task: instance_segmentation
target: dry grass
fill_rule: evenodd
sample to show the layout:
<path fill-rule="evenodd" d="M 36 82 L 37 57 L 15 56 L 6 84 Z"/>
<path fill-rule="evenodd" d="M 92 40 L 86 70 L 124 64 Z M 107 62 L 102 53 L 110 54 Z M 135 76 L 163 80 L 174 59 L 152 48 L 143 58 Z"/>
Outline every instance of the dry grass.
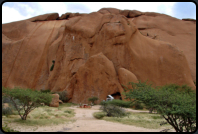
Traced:
<path fill-rule="evenodd" d="M 33 111 L 29 113 L 26 120 L 21 120 L 20 116 L 18 115 L 13 115 L 3 116 L 2 121 L 7 122 L 11 122 L 16 123 L 21 125 L 30 126 L 40 126 L 51 125 L 55 125 L 66 122 L 73 121 L 75 121 L 70 117 L 74 117 L 75 114 L 73 109 L 69 109 L 67 106 L 67 104 L 63 104 L 58 107 L 59 108 L 54 107 L 44 106 L 34 109 Z"/>
<path fill-rule="evenodd" d="M 160 125 L 161 122 L 166 120 L 158 114 L 144 113 L 140 113 L 130 112 L 130 114 L 127 118 L 127 116 L 122 118 L 112 117 L 108 117 L 106 116 L 101 119 L 108 121 L 115 122 L 116 122 L 129 125 L 133 125 L 138 127 L 142 127 L 152 129 L 169 129 L 173 127 L 168 124 L 161 126 Z"/>

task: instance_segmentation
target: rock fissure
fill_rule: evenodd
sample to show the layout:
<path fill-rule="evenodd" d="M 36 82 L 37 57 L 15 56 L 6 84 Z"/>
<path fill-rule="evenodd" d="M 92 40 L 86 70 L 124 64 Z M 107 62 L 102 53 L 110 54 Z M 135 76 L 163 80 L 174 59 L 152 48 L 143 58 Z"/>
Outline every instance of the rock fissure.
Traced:
<path fill-rule="evenodd" d="M 119 34 L 113 37 L 115 37 L 124 36 L 125 34 L 126 33 L 122 33 L 120 34 Z"/>
<path fill-rule="evenodd" d="M 75 59 L 70 59 L 70 61 L 79 60 L 84 58 L 73 58 Z"/>
<path fill-rule="evenodd" d="M 25 40 L 23 40 L 18 51 L 16 56 L 12 65 L 11 70 L 9 73 L 8 77 L 5 83 L 6 86 L 7 84 L 7 83 L 9 79 L 13 69 L 16 61 L 17 59 L 17 57 L 20 51 L 22 45 L 24 41 Z"/>
<path fill-rule="evenodd" d="M 6 37 L 6 41 L 7 39 L 11 41 L 13 40 L 11 39 L 7 36 L 6 36 L 7 35 L 2 32 L 2 36 L 5 36 Z"/>
<path fill-rule="evenodd" d="M 36 74 L 37 74 L 33 81 L 32 86 L 31 87 L 35 88 L 36 84 L 36 80 L 37 82 L 39 78 L 38 78 L 40 75 L 42 68 L 43 70 L 44 58 L 46 59 L 47 56 L 44 55 L 47 55 L 48 49 L 49 48 L 52 35 L 53 34 L 56 23 L 55 21 L 54 24 L 54 25 L 52 30 L 48 38 L 47 39 L 46 44 L 45 42 L 45 46 L 42 52 L 42 54 L 40 58 L 39 62 L 38 66 L 39 64 L 39 68 L 37 65 L 36 71 L 37 69 Z M 47 65 L 49 64 L 48 61 L 48 59 L 47 61 Z M 48 66 L 45 66 L 47 67 L 46 70 L 47 68 L 48 70 Z M 49 71 L 47 71 L 48 73 L 49 75 Z"/>
<path fill-rule="evenodd" d="M 101 29 L 103 28 L 104 24 L 110 23 L 110 21 L 108 22 L 106 22 L 102 24 L 102 25 L 97 33 L 100 33 Z"/>

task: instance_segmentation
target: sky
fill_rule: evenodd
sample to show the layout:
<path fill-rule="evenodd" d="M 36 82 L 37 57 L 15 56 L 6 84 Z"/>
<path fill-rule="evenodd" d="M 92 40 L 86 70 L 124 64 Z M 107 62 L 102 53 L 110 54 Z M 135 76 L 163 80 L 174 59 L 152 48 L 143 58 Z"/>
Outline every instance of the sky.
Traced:
<path fill-rule="evenodd" d="M 179 19 L 185 18 L 189 18 L 196 19 L 196 7 L 195 3 L 191 2 L 6 2 L 2 4 L 2 24 L 8 23 L 21 20 L 28 19 L 32 17 L 48 13 L 55 13 L 53 12 L 59 13 L 59 16 L 67 12 L 71 12 L 76 13 L 76 12 L 83 13 L 87 13 L 96 12 L 102 8 L 109 8 L 107 7 L 116 8 L 122 10 L 126 9 L 129 10 L 136 10 L 144 12 L 154 12 L 166 14 Z"/>

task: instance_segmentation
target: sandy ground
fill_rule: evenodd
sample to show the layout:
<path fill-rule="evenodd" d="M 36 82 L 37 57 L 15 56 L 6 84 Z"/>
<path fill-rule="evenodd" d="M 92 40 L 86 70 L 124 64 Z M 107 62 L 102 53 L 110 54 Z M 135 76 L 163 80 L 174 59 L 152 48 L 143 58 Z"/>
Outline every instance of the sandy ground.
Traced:
<path fill-rule="evenodd" d="M 110 122 L 102 120 L 95 119 L 92 114 L 95 112 L 99 111 L 99 105 L 96 105 L 91 108 L 78 108 L 75 106 L 69 108 L 74 109 L 76 114 L 75 115 L 74 119 L 76 119 L 76 121 L 57 125 L 50 126 L 32 127 L 20 127 L 19 125 L 12 123 L 12 129 L 14 125 L 14 129 L 19 131 L 22 132 L 158 132 L 162 130 L 160 129 L 150 129 L 128 125 L 118 123 Z M 145 111 L 131 110 L 131 109 L 127 111 L 140 112 L 147 112 L 149 111 Z"/>

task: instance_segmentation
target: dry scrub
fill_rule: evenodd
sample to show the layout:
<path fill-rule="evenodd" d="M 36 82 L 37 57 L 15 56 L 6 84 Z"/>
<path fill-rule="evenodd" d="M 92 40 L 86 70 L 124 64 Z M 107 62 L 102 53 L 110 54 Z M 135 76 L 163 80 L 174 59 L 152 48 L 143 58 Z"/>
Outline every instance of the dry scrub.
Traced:
<path fill-rule="evenodd" d="M 76 121 L 70 117 L 74 117 L 74 114 L 75 116 L 74 110 L 67 107 L 68 104 L 63 104 L 58 107 L 59 108 L 54 107 L 44 106 L 37 108 L 30 113 L 27 117 L 27 120 L 21 120 L 20 116 L 18 115 L 14 115 L 2 116 L 2 126 L 5 126 L 5 124 L 13 129 L 21 131 L 19 129 L 8 124 L 13 123 L 17 124 L 18 127 L 19 125 L 19 128 L 26 127 L 28 127 L 27 126 L 31 128 L 31 126 L 35 128 L 36 126 L 36 128 L 40 126 L 55 125 L 61 124 L 66 122 L 70 122 Z"/>

